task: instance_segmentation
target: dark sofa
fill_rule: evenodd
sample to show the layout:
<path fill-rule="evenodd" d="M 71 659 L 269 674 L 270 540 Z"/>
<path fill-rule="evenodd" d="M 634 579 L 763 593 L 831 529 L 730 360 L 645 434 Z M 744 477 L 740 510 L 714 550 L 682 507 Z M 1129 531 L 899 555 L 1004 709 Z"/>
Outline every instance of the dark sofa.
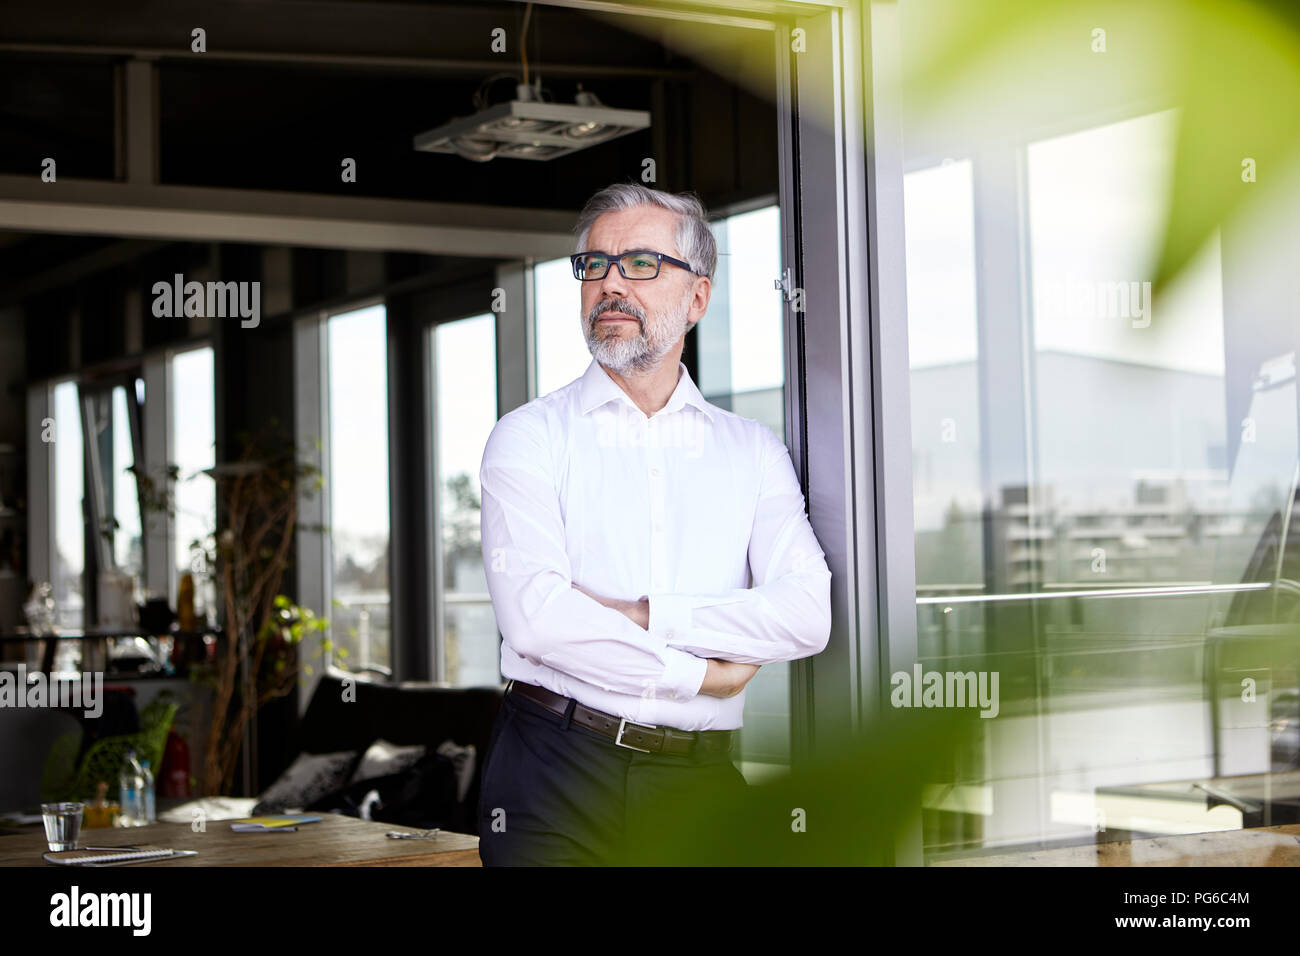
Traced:
<path fill-rule="evenodd" d="M 315 754 L 364 749 L 380 738 L 397 745 L 426 745 L 432 750 L 448 738 L 461 745 L 473 744 L 477 751 L 473 779 L 461 807 L 461 831 L 474 833 L 481 772 L 494 722 L 504 696 L 504 686 L 462 688 L 430 683 L 379 683 L 331 670 L 322 676 L 295 734 L 293 753 Z M 355 701 L 343 700 L 343 683 L 346 676 L 355 680 Z"/>

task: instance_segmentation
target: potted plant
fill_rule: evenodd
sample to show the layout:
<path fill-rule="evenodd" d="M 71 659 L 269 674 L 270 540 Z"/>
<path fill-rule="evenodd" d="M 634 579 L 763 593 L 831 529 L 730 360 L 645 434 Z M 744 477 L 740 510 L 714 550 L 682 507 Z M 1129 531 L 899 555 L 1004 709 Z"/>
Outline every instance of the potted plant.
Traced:
<path fill-rule="evenodd" d="M 315 493 L 323 486 L 319 468 L 301 459 L 292 444 L 273 439 L 257 438 L 240 435 L 241 453 L 236 460 L 214 466 L 203 473 L 216 484 L 217 527 L 203 539 L 190 544 L 197 576 L 206 578 L 207 590 L 221 624 L 214 655 L 191 666 L 190 678 L 212 689 L 212 705 L 198 782 L 198 795 L 229 794 L 246 731 L 262 706 L 293 691 L 298 674 L 299 644 L 317 632 L 323 637 L 317 654 L 328 648 L 323 638 L 329 621 L 281 593 L 298 523 L 298 495 Z M 173 510 L 172 496 L 142 479 L 143 498 L 155 509 Z M 178 477 L 174 465 L 165 476 L 168 483 Z"/>

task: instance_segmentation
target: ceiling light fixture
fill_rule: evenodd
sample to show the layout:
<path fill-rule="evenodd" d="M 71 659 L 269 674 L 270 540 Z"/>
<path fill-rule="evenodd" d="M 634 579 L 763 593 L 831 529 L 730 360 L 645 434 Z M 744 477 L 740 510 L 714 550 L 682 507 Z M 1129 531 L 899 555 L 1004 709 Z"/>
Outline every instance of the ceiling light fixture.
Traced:
<path fill-rule="evenodd" d="M 515 100 L 486 107 L 470 116 L 459 118 L 414 137 L 412 146 L 419 151 L 454 154 L 483 163 L 496 157 L 541 160 L 549 160 L 650 127 L 650 116 L 647 111 L 618 109 L 605 106 L 593 93 L 579 90 L 573 105 L 542 101 L 537 87 L 518 83 Z"/>

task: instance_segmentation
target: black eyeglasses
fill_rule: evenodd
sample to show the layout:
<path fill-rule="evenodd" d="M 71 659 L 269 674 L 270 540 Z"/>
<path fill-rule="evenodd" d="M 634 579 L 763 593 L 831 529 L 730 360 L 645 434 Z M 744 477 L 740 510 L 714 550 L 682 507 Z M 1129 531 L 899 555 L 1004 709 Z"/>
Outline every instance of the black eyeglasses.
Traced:
<path fill-rule="evenodd" d="M 654 251 L 632 251 L 617 255 L 611 255 L 601 252 L 588 252 L 570 255 L 574 276 L 581 281 L 594 281 L 604 279 L 613 263 L 617 263 L 618 269 L 623 277 L 632 280 L 649 280 L 658 277 L 663 262 L 667 262 L 691 272 L 696 272 L 687 262 Z"/>

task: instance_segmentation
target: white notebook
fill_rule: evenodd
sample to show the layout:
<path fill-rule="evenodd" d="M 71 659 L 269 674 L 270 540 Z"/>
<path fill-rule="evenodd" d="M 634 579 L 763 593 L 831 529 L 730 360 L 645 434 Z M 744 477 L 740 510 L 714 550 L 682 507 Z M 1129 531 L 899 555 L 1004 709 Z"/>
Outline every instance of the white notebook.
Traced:
<path fill-rule="evenodd" d="M 94 865 L 132 862 L 180 856 L 195 855 L 196 851 L 180 851 L 169 848 L 148 846 L 137 848 L 109 849 L 91 850 L 83 849 L 53 852 L 46 852 L 42 857 L 48 862 L 61 865 Z"/>

